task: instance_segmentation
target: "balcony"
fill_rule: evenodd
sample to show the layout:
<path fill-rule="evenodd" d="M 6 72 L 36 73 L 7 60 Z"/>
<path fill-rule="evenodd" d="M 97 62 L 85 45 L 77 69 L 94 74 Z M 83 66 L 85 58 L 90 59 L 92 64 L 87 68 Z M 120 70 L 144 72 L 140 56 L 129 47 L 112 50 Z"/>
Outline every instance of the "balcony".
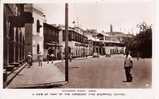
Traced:
<path fill-rule="evenodd" d="M 27 23 L 33 23 L 34 21 L 33 16 L 32 18 L 32 13 L 28 12 L 24 12 L 19 16 L 9 16 L 9 20 L 11 23 L 12 24 L 16 27 L 25 27 L 23 26 Z"/>

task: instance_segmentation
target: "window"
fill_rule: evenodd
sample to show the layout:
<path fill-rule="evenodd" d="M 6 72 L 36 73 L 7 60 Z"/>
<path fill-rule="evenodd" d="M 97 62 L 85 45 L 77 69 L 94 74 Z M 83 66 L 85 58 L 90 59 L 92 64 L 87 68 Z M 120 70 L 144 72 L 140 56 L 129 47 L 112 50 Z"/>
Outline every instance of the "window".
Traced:
<path fill-rule="evenodd" d="M 38 55 L 40 51 L 40 47 L 38 43 L 37 45 L 37 53 Z"/>
<path fill-rule="evenodd" d="M 40 28 L 43 26 L 40 25 L 40 21 L 38 19 L 37 22 L 37 32 L 39 33 L 40 32 Z"/>

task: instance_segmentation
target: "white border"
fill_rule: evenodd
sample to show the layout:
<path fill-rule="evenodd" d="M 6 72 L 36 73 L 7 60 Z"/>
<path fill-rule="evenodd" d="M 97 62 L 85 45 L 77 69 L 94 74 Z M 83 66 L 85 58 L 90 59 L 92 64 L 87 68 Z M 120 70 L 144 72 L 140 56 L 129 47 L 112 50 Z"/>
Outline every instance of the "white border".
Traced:
<path fill-rule="evenodd" d="M 96 96 L 92 97 L 90 96 L 86 98 L 99 98 L 103 99 L 107 98 L 112 99 L 150 99 L 156 99 L 158 98 L 155 98 L 159 96 L 157 92 L 159 92 L 159 82 L 158 77 L 159 67 L 156 65 L 159 64 L 159 60 L 158 62 L 159 56 L 158 50 L 159 48 L 158 41 L 159 33 L 158 35 L 159 27 L 159 19 L 158 21 L 159 15 L 159 8 L 158 4 L 159 2 L 157 0 L 153 3 L 155 3 L 155 14 L 153 20 L 154 18 L 153 33 L 153 49 L 152 68 L 152 88 L 146 89 L 97 89 L 97 92 L 117 93 L 123 93 L 126 95 L 124 96 Z M 62 89 L 3 89 L 2 84 L 2 79 L 0 81 L 0 89 L 1 87 L 0 93 L 1 99 L 17 99 L 36 98 L 45 98 L 49 99 L 54 98 L 59 98 L 58 96 L 34 96 L 31 94 L 39 92 L 46 93 L 60 93 Z M 3 3 L 54 3 L 77 2 L 82 2 L 86 3 L 93 2 L 104 2 L 104 0 L 22 0 L 2 0 L 0 4 L 0 16 L 1 14 L 0 20 L 1 24 L 0 25 L 0 41 L 1 39 L 0 45 L 1 49 L 0 50 L 1 53 L 0 58 L 0 78 L 2 78 L 2 71 L 3 53 L 3 13 Z M 139 0 L 106 0 L 112 2 L 118 2 L 116 3 L 123 2 L 139 2 Z M 72 98 L 72 99 L 77 98 L 84 98 L 81 96 L 70 96 L 72 97 L 66 96 L 60 96 L 60 98 Z M 151 0 L 143 0 L 146 1 L 153 1 Z M 84 89 L 87 90 L 89 89 Z"/>

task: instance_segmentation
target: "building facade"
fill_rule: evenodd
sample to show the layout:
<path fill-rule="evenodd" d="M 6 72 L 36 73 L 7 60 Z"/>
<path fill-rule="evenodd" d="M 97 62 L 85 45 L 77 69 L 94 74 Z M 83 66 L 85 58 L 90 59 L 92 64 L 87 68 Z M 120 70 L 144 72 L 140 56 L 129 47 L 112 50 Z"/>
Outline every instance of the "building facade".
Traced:
<path fill-rule="evenodd" d="M 61 55 L 62 51 L 61 53 L 61 47 L 63 46 L 59 45 L 59 41 L 60 37 L 59 32 L 60 31 L 58 27 L 50 24 L 44 23 L 43 27 L 44 26 L 43 30 L 44 28 L 44 58 L 46 61 L 47 55 L 48 54 L 54 54 L 55 55 L 55 59 L 61 59 Z M 49 51 L 50 50 L 52 51 Z"/>
<path fill-rule="evenodd" d="M 97 39 L 93 36 L 97 34 L 97 31 L 93 29 L 88 29 L 86 30 L 85 30 L 84 34 L 88 39 L 88 54 L 89 56 L 93 55 L 93 54 L 95 51 L 94 43 L 96 40 Z"/>
<path fill-rule="evenodd" d="M 14 69 L 20 66 L 24 63 L 25 59 L 25 40 L 26 33 L 25 32 L 25 24 L 32 24 L 33 22 L 32 14 L 28 12 L 24 11 L 24 8 L 25 4 L 4 4 L 4 13 L 3 28 L 4 32 L 3 39 L 4 37 L 3 48 L 3 57 L 4 63 L 3 61 L 4 69 L 5 73 L 4 71 L 5 76 L 4 77 L 4 81 L 7 81 L 7 76 L 14 71 Z"/>
<path fill-rule="evenodd" d="M 101 52 L 104 52 L 99 54 L 107 54 L 105 55 L 110 54 L 124 54 L 125 52 L 125 47 L 126 47 L 123 41 L 125 39 L 123 38 L 129 37 L 129 34 L 127 34 L 119 32 L 111 32 L 107 33 L 99 33 L 98 32 L 97 37 L 100 43 L 101 42 L 103 44 L 102 47 L 103 51 Z"/>
<path fill-rule="evenodd" d="M 72 55 L 72 57 L 84 57 L 89 55 L 88 50 L 89 50 L 88 43 L 88 39 L 87 37 L 82 34 L 84 33 L 80 33 L 78 29 L 78 31 L 76 30 L 74 29 L 76 28 L 69 28 L 68 31 L 69 31 L 69 35 L 68 40 L 69 40 L 68 42 L 69 50 L 70 48 L 69 53 L 73 54 Z M 65 29 L 61 27 L 61 31 L 59 33 L 60 36 L 58 37 L 60 37 L 59 42 L 60 45 L 62 45 L 62 53 L 65 53 Z"/>
<path fill-rule="evenodd" d="M 24 6 L 24 10 L 28 12 L 32 13 L 32 15 L 34 19 L 34 23 L 32 24 L 26 24 L 25 27 L 26 37 L 25 42 L 26 40 L 25 47 L 25 53 L 27 53 L 31 52 L 33 57 L 33 61 L 36 61 L 37 60 L 37 56 L 40 51 L 42 55 L 43 53 L 44 55 L 44 41 L 43 26 L 44 28 L 43 23 L 45 23 L 46 19 L 45 21 L 45 16 L 43 12 L 42 13 L 41 9 L 36 6 L 32 4 L 28 4 Z"/>

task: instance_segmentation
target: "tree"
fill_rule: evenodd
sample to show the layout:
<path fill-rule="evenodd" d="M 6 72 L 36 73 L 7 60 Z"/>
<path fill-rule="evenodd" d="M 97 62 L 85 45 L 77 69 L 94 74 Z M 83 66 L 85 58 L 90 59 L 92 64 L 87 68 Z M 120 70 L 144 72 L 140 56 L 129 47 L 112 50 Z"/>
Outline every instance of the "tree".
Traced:
<path fill-rule="evenodd" d="M 142 24 L 138 24 L 137 27 L 138 27 L 140 31 L 138 32 L 140 33 L 135 36 L 131 38 L 127 38 L 129 39 L 125 40 L 126 50 L 128 50 L 132 52 L 132 56 L 137 56 L 138 53 L 140 56 L 140 57 L 145 58 L 151 58 L 152 56 L 152 30 L 151 25 L 147 25 L 144 21 Z"/>
<path fill-rule="evenodd" d="M 144 58 L 147 57 L 152 57 L 152 29 L 150 24 L 150 26 L 143 22 L 143 23 L 139 25 L 140 27 L 139 26 L 140 30 L 140 31 L 138 35 L 136 35 L 137 41 L 138 41 L 137 45 L 137 49 L 140 54 L 140 56 Z"/>

